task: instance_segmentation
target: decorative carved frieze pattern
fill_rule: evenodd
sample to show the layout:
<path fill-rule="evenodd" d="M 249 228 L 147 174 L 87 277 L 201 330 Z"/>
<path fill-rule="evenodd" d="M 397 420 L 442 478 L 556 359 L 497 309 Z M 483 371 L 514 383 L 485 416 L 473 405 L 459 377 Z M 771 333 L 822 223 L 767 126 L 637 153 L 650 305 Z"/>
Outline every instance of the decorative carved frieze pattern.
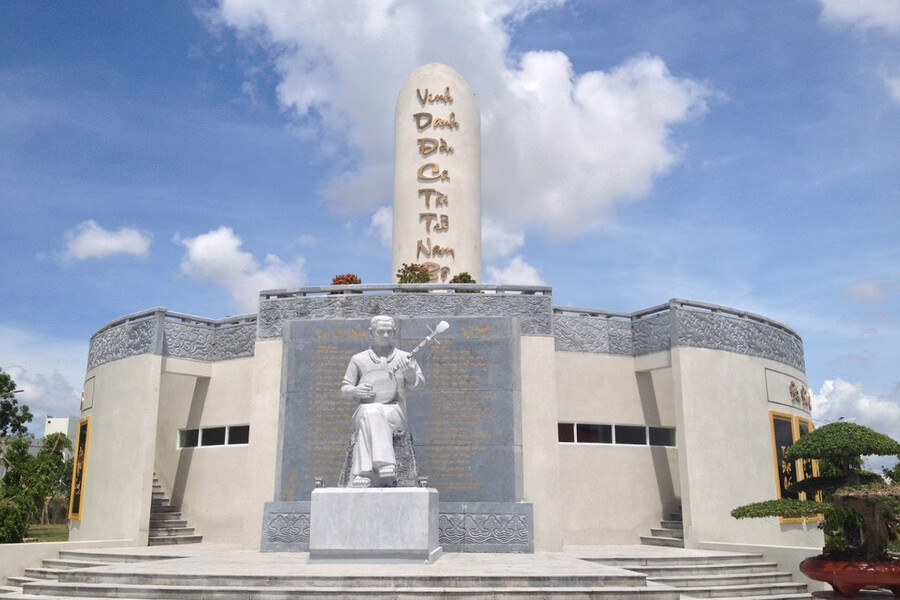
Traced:
<path fill-rule="evenodd" d="M 310 514 L 306 512 L 271 512 L 264 515 L 266 520 L 263 527 L 264 543 L 303 544 L 308 544 L 310 539 Z"/>
<path fill-rule="evenodd" d="M 560 351 L 595 353 L 610 354 L 609 333 L 609 320 L 602 317 L 554 315 L 554 326 L 555 350 Z"/>
<path fill-rule="evenodd" d="M 217 361 L 253 356 L 254 354 L 257 329 L 256 321 L 238 325 L 223 327 L 216 329 L 213 359 Z"/>
<path fill-rule="evenodd" d="M 555 350 L 561 351 L 640 356 L 670 349 L 675 346 L 685 346 L 727 351 L 774 360 L 803 371 L 805 367 L 802 342 L 797 336 L 769 323 L 720 312 L 693 310 L 672 306 L 666 311 L 629 321 L 592 316 L 554 315 Z"/>
<path fill-rule="evenodd" d="M 767 324 L 747 319 L 743 319 L 721 314 L 680 309 L 676 309 L 676 345 L 724 350 L 778 361 L 803 371 L 805 367 L 802 343 L 800 339 L 782 330 Z"/>
<path fill-rule="evenodd" d="M 177 322 L 166 322 L 164 328 L 164 341 L 163 354 L 169 356 L 211 361 L 213 354 L 215 331 L 208 326 Z"/>
<path fill-rule="evenodd" d="M 282 338 L 284 325 L 287 321 L 299 319 L 356 318 L 385 314 L 421 317 L 473 316 L 490 317 L 514 316 L 520 318 L 522 335 L 552 335 L 552 298 L 548 295 L 404 293 L 387 294 L 360 294 L 317 296 L 301 296 L 260 300 L 260 308 L 258 336 L 259 340 L 278 339 Z"/>
<path fill-rule="evenodd" d="M 149 353 L 153 352 L 156 335 L 157 319 L 147 319 L 139 321 L 125 323 L 117 327 L 106 330 L 92 337 L 89 347 L 88 371 L 96 367 L 109 362 L 133 356 Z"/>
<path fill-rule="evenodd" d="M 445 551 L 508 552 L 533 552 L 533 517 L 531 505 L 526 503 L 449 503 L 442 503 L 439 518 L 439 541 Z"/>
<path fill-rule="evenodd" d="M 657 314 L 639 319 L 632 323 L 634 346 L 633 354 L 638 356 L 671 349 L 671 312 Z"/>
<path fill-rule="evenodd" d="M 168 356 L 210 361 L 225 360 L 253 355 L 256 337 L 256 322 L 252 321 L 233 325 L 219 326 L 209 322 L 166 321 L 166 312 L 160 312 L 153 316 L 135 321 L 128 321 L 100 332 L 91 339 L 89 351 L 88 370 L 113 361 L 142 354 L 159 353 Z M 157 344 L 160 326 L 162 330 L 162 345 Z"/>

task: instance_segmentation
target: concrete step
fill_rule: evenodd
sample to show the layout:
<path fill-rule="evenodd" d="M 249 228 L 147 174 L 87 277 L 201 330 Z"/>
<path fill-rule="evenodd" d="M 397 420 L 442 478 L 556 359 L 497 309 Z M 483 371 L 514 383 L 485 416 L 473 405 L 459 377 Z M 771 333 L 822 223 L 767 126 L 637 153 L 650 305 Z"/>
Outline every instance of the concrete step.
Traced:
<path fill-rule="evenodd" d="M 54 569 L 63 569 L 67 570 L 76 569 L 88 568 L 107 565 L 109 563 L 97 561 L 77 560 L 51 559 L 44 559 L 42 562 L 42 566 Z"/>
<path fill-rule="evenodd" d="M 656 537 L 640 536 L 641 544 L 646 545 L 669 547 L 684 547 L 684 540 L 679 538 L 661 537 Z"/>
<path fill-rule="evenodd" d="M 254 587 L 179 586 L 153 586 L 110 584 L 88 584 L 72 585 L 47 582 L 41 585 L 33 584 L 23 590 L 21 600 L 54 597 L 153 599 L 158 598 L 177 598 L 181 600 L 292 600 L 299 598 L 362 598 L 378 600 L 414 598 L 483 598 L 520 600 L 549 597 L 573 600 L 596 599 L 679 600 L 678 591 L 664 586 L 631 586 L 627 587 L 609 586 L 530 586 L 526 588 L 470 586 L 442 587 L 409 587 L 401 586 L 363 587 L 352 585 L 324 586 Z"/>
<path fill-rule="evenodd" d="M 24 571 L 24 576 L 36 579 L 53 580 L 57 580 L 59 573 L 66 571 L 63 569 L 58 569 L 42 567 L 35 568 L 26 568 Z"/>
<path fill-rule="evenodd" d="M 651 528 L 651 536 L 656 537 L 665 537 L 683 539 L 684 533 L 682 529 L 656 528 Z"/>
<path fill-rule="evenodd" d="M 166 507 L 170 506 L 170 499 L 163 497 L 151 497 L 151 510 L 158 507 Z"/>
<path fill-rule="evenodd" d="M 156 505 L 151 507 L 151 515 L 161 514 L 168 513 L 176 513 L 180 514 L 180 510 L 179 507 L 168 505 Z"/>
<path fill-rule="evenodd" d="M 157 528 L 151 527 L 149 531 L 149 537 L 165 537 L 169 536 L 194 535 L 194 528 L 190 527 L 173 527 Z"/>
<path fill-rule="evenodd" d="M 780 583 L 744 584 L 734 585 L 712 586 L 683 587 L 679 589 L 682 595 L 697 598 L 713 598 L 759 596 L 770 596 L 784 593 L 791 594 L 801 594 L 807 591 L 806 585 L 790 582 Z M 28 586 L 25 586 L 24 590 L 28 592 Z"/>
<path fill-rule="evenodd" d="M 673 529 L 679 529 L 683 530 L 683 522 L 680 520 L 661 520 L 660 524 L 662 528 Z"/>
<path fill-rule="evenodd" d="M 58 557 L 63 560 L 78 560 L 108 563 L 129 563 L 147 561 L 152 561 L 181 558 L 186 558 L 188 557 L 174 552 L 167 555 L 154 555 L 119 553 L 108 553 L 101 550 L 95 550 L 91 551 L 85 550 L 61 550 Z"/>
<path fill-rule="evenodd" d="M 697 564 L 649 565 L 637 566 L 630 568 L 653 578 L 662 577 L 683 576 L 725 573 L 733 574 L 740 573 L 760 573 L 777 571 L 777 563 L 760 561 L 740 562 L 716 564 Z"/>
<path fill-rule="evenodd" d="M 148 537 L 148 546 L 170 545 L 202 543 L 202 535 L 179 535 L 176 536 Z"/>
<path fill-rule="evenodd" d="M 12 586 L 18 587 L 22 588 L 25 584 L 40 581 L 40 580 L 33 578 L 25 576 L 12 576 L 7 578 L 7 585 Z"/>
<path fill-rule="evenodd" d="M 581 558 L 588 561 L 613 566 L 617 566 L 632 570 L 639 570 L 644 566 L 674 566 L 697 565 L 717 565 L 756 562 L 762 562 L 763 558 L 762 554 L 746 553 L 728 553 L 730 554 L 699 556 L 682 556 L 678 555 L 647 557 L 637 557 Z"/>
<path fill-rule="evenodd" d="M 183 519 L 155 519 L 151 518 L 150 523 L 150 529 L 158 528 L 185 527 L 187 526 L 187 521 Z"/>
<path fill-rule="evenodd" d="M 790 593 L 782 593 L 782 594 L 755 596 L 743 596 L 723 597 L 719 597 L 718 600 L 812 600 L 813 596 L 809 593 L 800 593 L 796 594 Z"/>
<path fill-rule="evenodd" d="M 758 573 L 730 573 L 668 576 L 662 577 L 654 576 L 652 581 L 679 588 L 740 585 L 749 584 L 776 583 L 792 582 L 791 573 L 773 571 Z"/>

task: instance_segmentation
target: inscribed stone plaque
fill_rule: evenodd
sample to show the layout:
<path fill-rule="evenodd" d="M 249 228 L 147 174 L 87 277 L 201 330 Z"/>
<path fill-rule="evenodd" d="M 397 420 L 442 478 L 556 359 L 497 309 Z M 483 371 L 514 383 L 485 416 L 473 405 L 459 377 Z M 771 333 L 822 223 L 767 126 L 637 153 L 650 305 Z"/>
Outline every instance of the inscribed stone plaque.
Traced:
<path fill-rule="evenodd" d="M 518 319 L 503 317 L 447 317 L 450 328 L 416 355 L 426 378 L 423 386 L 407 392 L 407 415 L 413 439 L 420 476 L 428 478 L 428 485 L 439 490 L 441 501 L 483 501 L 514 502 L 521 498 L 520 393 Z M 340 386 L 349 358 L 369 347 L 368 318 L 291 321 L 285 331 L 284 405 L 280 454 L 281 463 L 278 500 L 308 500 L 316 479 L 324 479 L 326 487 L 336 485 L 352 431 L 351 419 L 357 404 L 341 398 Z M 440 319 L 397 319 L 397 346 L 410 352 Z"/>

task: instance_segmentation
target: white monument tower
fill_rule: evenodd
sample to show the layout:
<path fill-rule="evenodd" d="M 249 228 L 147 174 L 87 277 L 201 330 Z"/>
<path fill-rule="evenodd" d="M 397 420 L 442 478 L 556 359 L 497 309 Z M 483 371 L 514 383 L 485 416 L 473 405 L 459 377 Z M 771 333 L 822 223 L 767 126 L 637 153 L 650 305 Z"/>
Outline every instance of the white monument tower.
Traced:
<path fill-rule="evenodd" d="M 465 271 L 481 283 L 481 197 L 480 114 L 471 88 L 455 70 L 443 64 L 433 63 L 418 68 L 404 83 L 397 101 L 395 119 L 395 161 L 393 221 L 392 278 L 405 262 L 423 264 L 429 269 L 433 282 L 448 282 L 455 275 Z"/>

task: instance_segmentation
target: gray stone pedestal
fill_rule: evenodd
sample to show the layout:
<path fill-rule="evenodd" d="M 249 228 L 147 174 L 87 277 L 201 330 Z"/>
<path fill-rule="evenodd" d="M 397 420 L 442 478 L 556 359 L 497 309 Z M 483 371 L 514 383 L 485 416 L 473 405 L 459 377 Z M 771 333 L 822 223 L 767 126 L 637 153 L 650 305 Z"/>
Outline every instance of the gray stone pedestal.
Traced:
<path fill-rule="evenodd" d="M 386 562 L 395 563 L 406 562 L 413 563 L 434 562 L 443 553 L 438 540 L 439 507 L 437 490 L 429 488 L 377 488 L 373 489 L 323 488 L 312 491 L 309 560 L 313 562 L 372 563 Z"/>

